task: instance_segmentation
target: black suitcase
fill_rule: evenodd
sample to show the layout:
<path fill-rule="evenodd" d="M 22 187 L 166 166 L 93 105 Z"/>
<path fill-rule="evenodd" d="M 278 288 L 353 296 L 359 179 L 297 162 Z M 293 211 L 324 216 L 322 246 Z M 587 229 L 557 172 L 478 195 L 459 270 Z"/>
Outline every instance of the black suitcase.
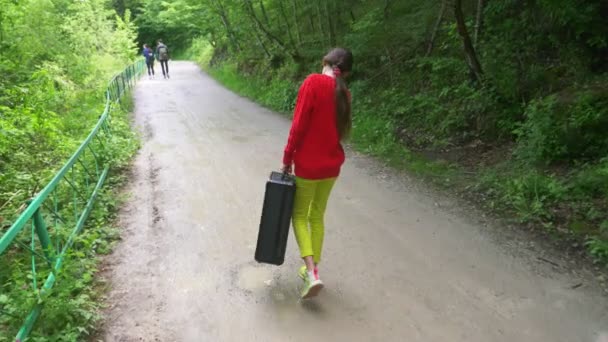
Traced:
<path fill-rule="evenodd" d="M 270 178 L 266 184 L 265 195 L 262 212 L 255 255 L 255 260 L 260 263 L 266 263 L 276 265 L 283 265 L 292 214 L 296 187 L 294 176 L 278 172 L 272 172 Z"/>

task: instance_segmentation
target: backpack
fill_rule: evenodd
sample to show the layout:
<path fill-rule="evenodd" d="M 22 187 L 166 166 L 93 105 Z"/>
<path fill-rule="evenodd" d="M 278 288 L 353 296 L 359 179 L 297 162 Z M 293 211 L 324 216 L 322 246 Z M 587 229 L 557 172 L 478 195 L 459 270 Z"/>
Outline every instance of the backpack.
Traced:
<path fill-rule="evenodd" d="M 146 60 L 147 63 L 151 63 L 154 62 L 154 54 L 152 50 L 153 49 L 147 49 L 146 52 L 147 53 Z"/>
<path fill-rule="evenodd" d="M 169 58 L 168 54 L 168 50 L 166 46 L 161 46 L 160 48 L 159 46 L 158 52 L 159 56 L 159 60 L 168 60 Z"/>

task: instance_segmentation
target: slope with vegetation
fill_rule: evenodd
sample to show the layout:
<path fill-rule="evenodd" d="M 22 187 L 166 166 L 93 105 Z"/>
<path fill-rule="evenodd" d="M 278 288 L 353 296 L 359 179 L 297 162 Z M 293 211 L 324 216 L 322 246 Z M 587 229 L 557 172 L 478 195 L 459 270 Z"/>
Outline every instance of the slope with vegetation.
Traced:
<path fill-rule="evenodd" d="M 588 0 L 474 0 L 413 1 L 409 0 L 288 0 L 180 0 L 169 2 L 142 0 L 114 1 L 118 9 L 132 8 L 137 15 L 140 41 L 151 42 L 161 37 L 173 47 L 199 62 L 226 85 L 276 110 L 291 112 L 299 83 L 307 73 L 320 70 L 320 58 L 331 47 L 339 45 L 353 49 L 357 67 L 351 79 L 355 110 L 353 144 L 358 148 L 469 194 L 487 208 L 501 212 L 531 226 L 541 227 L 586 249 L 600 263 L 608 261 L 608 91 L 607 3 Z"/>
<path fill-rule="evenodd" d="M 0 236 L 5 232 L 23 209 L 26 201 L 40 191 L 91 131 L 104 109 L 106 87 L 112 76 L 131 62 L 135 56 L 136 29 L 128 12 L 119 17 L 107 0 L 74 1 L 68 0 L 0 0 Z M 78 238 L 77 258 L 66 258 L 61 274 L 57 274 L 57 284 L 45 300 L 45 306 L 29 341 L 77 341 L 93 329 L 97 320 L 99 305 L 94 278 L 97 268 L 97 255 L 108 251 L 111 242 L 116 234 L 110 223 L 117 201 L 110 188 L 118 186 L 122 178 L 119 172 L 113 172 L 107 182 L 111 185 L 99 199 L 83 235 Z M 0 257 L 0 341 L 13 341 L 18 328 L 40 296 L 32 286 L 32 281 L 44 282 L 43 275 L 32 272 L 32 263 L 27 234 L 22 234 L 8 251 Z M 127 111 L 123 109 L 112 113 L 113 143 L 109 147 L 116 163 L 113 171 L 118 171 L 127 164 L 137 145 L 129 126 Z M 60 208 L 68 204 L 59 201 L 55 206 Z"/>

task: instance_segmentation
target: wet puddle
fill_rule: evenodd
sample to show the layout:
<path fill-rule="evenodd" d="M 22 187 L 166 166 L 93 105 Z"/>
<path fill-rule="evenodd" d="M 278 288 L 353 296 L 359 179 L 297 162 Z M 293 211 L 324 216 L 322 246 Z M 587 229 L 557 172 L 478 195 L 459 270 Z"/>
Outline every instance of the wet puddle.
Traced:
<path fill-rule="evenodd" d="M 244 290 L 251 291 L 262 289 L 266 287 L 271 286 L 273 281 L 273 277 L 272 273 L 270 269 L 248 265 L 243 267 L 238 273 L 237 284 L 238 287 Z"/>

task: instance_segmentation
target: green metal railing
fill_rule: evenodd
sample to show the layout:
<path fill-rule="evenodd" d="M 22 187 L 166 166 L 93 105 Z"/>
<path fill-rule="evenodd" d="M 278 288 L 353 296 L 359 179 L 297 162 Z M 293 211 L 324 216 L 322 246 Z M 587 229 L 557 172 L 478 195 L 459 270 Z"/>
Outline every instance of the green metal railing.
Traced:
<path fill-rule="evenodd" d="M 37 298 L 36 303 L 25 319 L 16 336 L 16 341 L 21 341 L 28 336 L 43 307 L 45 295 L 49 294 L 56 280 L 56 273 L 60 270 L 65 257 L 90 214 L 94 203 L 108 174 L 111 162 L 107 147 L 111 144 L 112 136 L 110 128 L 110 120 L 112 111 L 125 93 L 134 86 L 137 79 L 144 71 L 145 66 L 143 61 L 139 61 L 127 67 L 123 72 L 113 77 L 109 84 L 105 95 L 106 101 L 103 113 L 93 129 L 75 152 L 40 192 L 28 202 L 26 208 L 0 238 L 0 258 L 14 257 L 19 249 L 25 250 L 31 254 L 31 262 L 32 272 L 31 276 L 32 288 Z"/>

